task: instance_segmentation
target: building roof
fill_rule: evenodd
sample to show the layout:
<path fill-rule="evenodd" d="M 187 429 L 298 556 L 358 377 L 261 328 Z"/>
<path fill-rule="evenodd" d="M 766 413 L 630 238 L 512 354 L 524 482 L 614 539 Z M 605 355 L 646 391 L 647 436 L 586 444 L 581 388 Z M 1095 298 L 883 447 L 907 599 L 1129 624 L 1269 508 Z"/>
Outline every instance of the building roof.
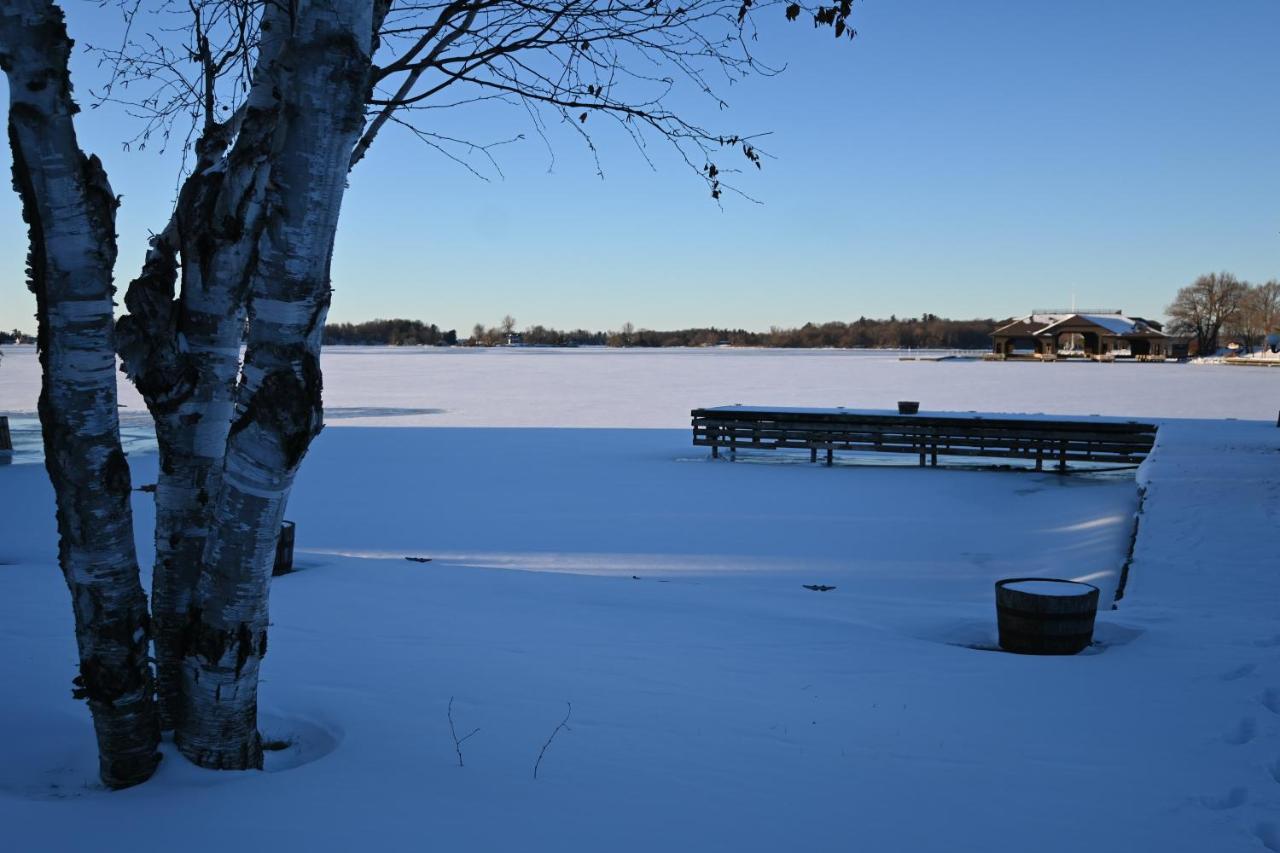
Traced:
<path fill-rule="evenodd" d="M 1137 337 L 1146 338 L 1167 336 L 1156 326 L 1141 318 L 1136 318 L 1117 313 L 1069 313 L 1033 314 L 1015 320 L 995 330 L 992 334 L 1006 336 L 1049 336 L 1082 326 L 1092 326 L 1107 334 L 1122 337 Z"/>
<path fill-rule="evenodd" d="M 1031 318 L 1022 318 L 1011 322 L 996 329 L 992 334 L 997 334 L 1013 336 L 1034 336 L 1045 324 L 1042 322 L 1036 322 Z"/>

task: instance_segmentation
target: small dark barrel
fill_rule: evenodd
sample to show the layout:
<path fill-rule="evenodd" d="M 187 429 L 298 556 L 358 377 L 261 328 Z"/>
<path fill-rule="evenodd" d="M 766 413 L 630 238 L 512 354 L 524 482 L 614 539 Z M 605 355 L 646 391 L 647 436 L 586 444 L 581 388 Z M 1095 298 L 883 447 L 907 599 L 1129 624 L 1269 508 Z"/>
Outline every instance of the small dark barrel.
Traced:
<path fill-rule="evenodd" d="M 998 581 L 995 586 L 1000 647 L 1008 651 L 1027 654 L 1064 655 L 1074 654 L 1088 647 L 1091 643 L 1100 590 L 1092 584 L 1051 578 L 1013 578 Z"/>
<path fill-rule="evenodd" d="M 295 523 L 290 521 L 283 521 L 280 532 L 272 575 L 278 576 L 293 572 L 293 556 L 295 537 Z"/>
<path fill-rule="evenodd" d="M 898 412 L 901 414 L 917 414 L 919 410 L 919 401 L 898 401 Z"/>
<path fill-rule="evenodd" d="M 8 416 L 0 416 L 0 453 L 5 453 L 12 452 L 13 448 L 9 424 Z"/>

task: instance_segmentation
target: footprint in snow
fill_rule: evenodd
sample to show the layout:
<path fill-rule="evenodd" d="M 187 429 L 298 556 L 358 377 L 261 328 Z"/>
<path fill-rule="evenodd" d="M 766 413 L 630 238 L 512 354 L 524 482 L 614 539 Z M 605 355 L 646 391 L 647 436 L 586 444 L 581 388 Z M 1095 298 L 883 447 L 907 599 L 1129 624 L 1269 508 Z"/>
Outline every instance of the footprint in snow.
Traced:
<path fill-rule="evenodd" d="M 1228 793 L 1222 796 L 1203 796 L 1199 799 L 1203 805 L 1210 810 L 1219 811 L 1237 808 L 1245 803 L 1248 793 L 1246 787 L 1233 787 Z"/>
<path fill-rule="evenodd" d="M 1235 727 L 1223 737 L 1227 743 L 1234 745 L 1242 745 L 1248 743 L 1253 740 L 1256 735 L 1257 725 L 1255 719 L 1251 717 L 1246 717 L 1241 719 Z"/>
<path fill-rule="evenodd" d="M 1280 853 L 1280 830 L 1275 823 L 1268 822 L 1259 822 L 1254 829 L 1254 834 L 1265 848 L 1276 853 Z"/>
<path fill-rule="evenodd" d="M 1222 674 L 1220 677 L 1222 681 L 1235 681 L 1253 674 L 1257 668 L 1257 664 L 1252 663 L 1242 665 Z"/>
<path fill-rule="evenodd" d="M 1280 691 L 1275 688 L 1267 688 L 1260 697 L 1261 704 L 1268 710 L 1274 714 L 1280 715 Z"/>

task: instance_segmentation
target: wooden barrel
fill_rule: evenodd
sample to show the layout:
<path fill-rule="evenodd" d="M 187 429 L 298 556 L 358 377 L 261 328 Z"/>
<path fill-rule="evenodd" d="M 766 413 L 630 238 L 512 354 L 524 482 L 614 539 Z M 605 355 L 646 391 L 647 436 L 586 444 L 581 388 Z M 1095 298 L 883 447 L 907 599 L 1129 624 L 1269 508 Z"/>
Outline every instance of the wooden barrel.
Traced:
<path fill-rule="evenodd" d="M 295 523 L 290 521 L 283 521 L 278 540 L 272 576 L 278 576 L 293 572 L 293 554 L 295 538 Z"/>
<path fill-rule="evenodd" d="M 998 581 L 995 586 L 1000 647 L 1008 651 L 1026 654 L 1075 654 L 1091 644 L 1100 589 L 1090 584 L 1053 578 L 1013 578 Z"/>

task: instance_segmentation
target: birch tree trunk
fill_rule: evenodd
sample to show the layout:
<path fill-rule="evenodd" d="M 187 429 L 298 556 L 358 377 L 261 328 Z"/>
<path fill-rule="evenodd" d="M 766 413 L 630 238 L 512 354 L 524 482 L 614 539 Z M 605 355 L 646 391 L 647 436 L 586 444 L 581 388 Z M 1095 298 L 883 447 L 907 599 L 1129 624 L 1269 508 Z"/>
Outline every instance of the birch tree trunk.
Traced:
<path fill-rule="evenodd" d="M 8 76 L 10 97 L 9 136 L 14 158 L 13 177 L 30 233 L 29 276 L 38 303 L 38 341 L 43 380 L 39 404 L 47 469 L 56 494 L 60 565 L 71 593 L 80 661 L 76 697 L 88 699 L 98 742 L 101 779 L 110 787 L 124 787 L 147 780 L 157 766 L 159 733 L 154 707 L 152 677 L 147 659 L 149 623 L 133 542 L 130 472 L 119 441 L 113 332 L 112 273 L 116 252 L 114 221 L 117 203 L 98 160 L 80 151 L 73 124 L 75 111 L 67 65 L 71 47 L 61 9 L 46 0 L 6 0 L 0 7 L 0 66 Z"/>
<path fill-rule="evenodd" d="M 265 218 L 265 204 L 279 113 L 278 97 L 271 70 L 289 26 L 284 7 L 272 3 L 265 8 L 253 89 L 240 117 L 231 122 L 207 126 L 197 146 L 197 165 L 183 186 L 171 224 L 153 240 L 142 274 L 131 283 L 125 301 L 130 313 L 118 321 L 119 345 L 124 369 L 144 396 L 156 424 L 160 463 L 156 494 L 155 559 L 152 588 L 152 612 L 159 705 L 163 729 L 174 729 L 183 706 L 180 698 L 183 638 L 221 476 L 234 403 L 244 325 L 244 304 Z M 175 300 L 174 287 L 180 268 L 182 293 Z"/>
<path fill-rule="evenodd" d="M 183 710 L 175 736 L 181 752 L 196 764 L 212 768 L 242 769 L 262 767 L 262 752 L 256 721 L 259 668 L 267 647 L 268 591 L 278 531 L 296 471 L 312 440 L 322 427 L 320 344 L 330 296 L 330 261 L 350 158 L 361 129 L 370 74 L 373 14 L 371 0 L 304 0 L 296 6 L 292 35 L 281 56 L 282 142 L 272 165 L 273 204 L 259 247 L 258 265 L 251 282 L 249 339 L 223 473 L 192 608 L 183 667 Z"/>

